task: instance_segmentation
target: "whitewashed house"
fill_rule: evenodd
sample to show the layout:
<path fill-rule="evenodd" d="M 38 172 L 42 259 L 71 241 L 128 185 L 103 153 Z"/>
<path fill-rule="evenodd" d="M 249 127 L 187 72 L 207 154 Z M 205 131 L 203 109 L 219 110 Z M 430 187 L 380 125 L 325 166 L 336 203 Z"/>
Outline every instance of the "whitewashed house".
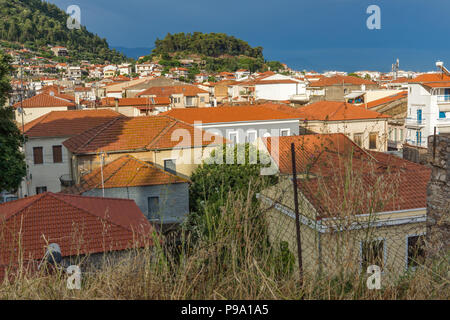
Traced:
<path fill-rule="evenodd" d="M 437 134 L 446 132 L 450 132 L 450 74 L 440 61 L 436 64 L 441 70 L 441 72 L 435 73 L 423 74 L 413 79 L 408 86 L 408 105 L 407 118 L 405 124 L 407 130 L 406 135 L 406 143 L 412 145 L 423 147 L 427 147 L 428 136 L 433 135 L 435 127 Z"/>

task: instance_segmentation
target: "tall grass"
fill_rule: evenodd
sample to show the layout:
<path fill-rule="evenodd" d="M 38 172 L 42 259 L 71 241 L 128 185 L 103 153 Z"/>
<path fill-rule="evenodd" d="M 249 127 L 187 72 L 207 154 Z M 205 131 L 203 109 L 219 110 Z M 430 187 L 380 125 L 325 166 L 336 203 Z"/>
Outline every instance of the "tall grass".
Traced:
<path fill-rule="evenodd" d="M 43 268 L 38 272 L 29 273 L 25 271 L 18 273 L 17 277 L 9 280 L 6 277 L 0 285 L 0 299 L 445 299 L 449 299 L 448 255 L 436 258 L 425 265 L 378 290 L 368 290 L 365 284 L 366 276 L 352 273 L 335 276 L 305 274 L 302 288 L 299 284 L 297 268 L 290 253 L 285 249 L 268 242 L 265 211 L 252 203 L 254 186 L 250 183 L 247 194 L 237 193 L 230 193 L 224 206 L 220 208 L 220 213 L 206 210 L 201 222 L 203 228 L 182 233 L 181 245 L 175 248 L 165 245 L 163 235 L 153 234 L 159 241 L 154 241 L 154 247 L 129 250 L 118 257 L 102 259 L 100 267 L 83 273 L 81 290 L 67 290 L 67 274 L 61 271 L 51 272 Z"/>

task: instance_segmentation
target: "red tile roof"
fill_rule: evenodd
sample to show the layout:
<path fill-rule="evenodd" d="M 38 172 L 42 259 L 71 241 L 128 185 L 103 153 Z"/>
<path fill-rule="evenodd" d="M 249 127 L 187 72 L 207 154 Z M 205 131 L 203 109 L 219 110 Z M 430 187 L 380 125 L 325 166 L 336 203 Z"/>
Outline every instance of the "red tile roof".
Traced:
<path fill-rule="evenodd" d="M 313 87 L 318 87 L 329 86 L 338 84 L 342 85 L 343 84 L 350 84 L 359 85 L 363 84 L 372 85 L 376 85 L 376 83 L 372 81 L 353 76 L 349 76 L 335 75 L 337 76 L 327 77 L 321 77 L 319 80 L 315 81 L 311 81 L 310 86 Z"/>
<path fill-rule="evenodd" d="M 367 108 L 372 108 L 391 102 L 402 99 L 406 99 L 408 97 L 408 93 L 407 91 L 403 91 L 393 95 L 379 99 L 367 103 Z"/>
<path fill-rule="evenodd" d="M 18 240 L 23 254 L 24 261 L 41 259 L 44 255 L 47 243 L 58 243 L 61 249 L 62 256 L 74 256 L 80 254 L 90 254 L 111 251 L 123 250 L 137 246 L 141 247 L 144 243 L 144 237 L 150 242 L 149 236 L 153 229 L 134 201 L 123 199 L 101 198 L 49 193 L 45 193 L 0 205 L 1 236 L 0 247 L 0 265 L 6 265 L 18 263 Z"/>
<path fill-rule="evenodd" d="M 75 107 L 75 104 L 72 102 L 59 97 L 58 98 L 56 94 L 53 96 L 50 94 L 45 93 L 41 93 L 25 100 L 21 103 L 19 102 L 14 105 L 15 109 L 21 106 L 21 105 L 25 108 L 35 108 L 56 107 Z"/>
<path fill-rule="evenodd" d="M 415 78 L 412 79 L 408 82 L 415 83 L 434 82 L 449 82 L 450 80 L 450 76 L 449 76 L 444 73 L 430 73 L 428 74 L 424 74 L 420 75 Z"/>
<path fill-rule="evenodd" d="M 142 106 L 163 105 L 169 105 L 170 103 L 170 98 L 168 97 L 155 97 L 151 98 L 146 97 L 142 98 L 122 98 L 118 99 L 118 103 L 119 107 L 128 106 Z M 108 97 L 101 99 L 101 105 L 104 106 L 115 106 L 115 98 Z"/>
<path fill-rule="evenodd" d="M 166 116 L 145 116 L 147 117 L 123 118 L 118 118 L 66 140 L 63 144 L 67 149 L 76 154 L 88 154 L 103 151 L 107 152 L 112 151 L 144 151 L 162 149 L 170 149 L 176 147 L 182 148 L 183 147 L 188 148 L 220 143 L 222 138 L 195 128 L 191 125 Z M 189 134 L 190 138 L 178 136 L 182 133 Z M 197 141 L 195 137 L 202 137 L 201 141 Z"/>
<path fill-rule="evenodd" d="M 32 138 L 41 137 L 67 137 L 77 135 L 87 130 L 110 121 L 115 118 L 125 117 L 124 116 L 112 110 L 74 110 L 70 111 L 53 111 L 42 116 L 26 124 L 24 128 L 27 136 Z"/>
<path fill-rule="evenodd" d="M 144 91 L 137 95 L 137 97 L 147 96 L 156 95 L 154 96 L 168 97 L 174 94 L 182 94 L 185 96 L 195 96 L 204 93 L 208 93 L 208 91 L 201 89 L 196 86 L 190 85 L 181 85 L 177 86 L 166 86 L 152 87 Z"/>
<path fill-rule="evenodd" d="M 190 181 L 170 173 L 158 167 L 154 164 L 139 160 L 130 155 L 125 155 L 111 162 L 103 167 L 103 176 L 104 188 L 110 188 L 133 187 L 157 185 L 162 185 L 180 183 L 186 183 Z M 81 194 L 89 190 L 102 188 L 101 168 L 99 168 L 81 178 L 81 183 L 66 189 L 61 193 Z"/>
<path fill-rule="evenodd" d="M 361 149 L 343 134 L 279 137 L 279 147 L 275 154 L 279 155 L 278 165 L 281 173 L 292 174 L 290 144 L 294 141 L 296 152 L 296 164 L 299 175 L 309 172 L 309 179 L 298 179 L 298 185 L 299 189 L 318 212 L 318 219 L 346 214 L 359 214 L 425 208 L 426 204 L 427 185 L 432 171 L 427 167 L 404 160 L 395 156 L 377 152 L 367 152 Z M 268 147 L 276 149 L 273 138 L 265 138 L 264 142 Z M 347 183 L 351 183 L 350 188 Z"/>
<path fill-rule="evenodd" d="M 272 104 L 268 103 L 255 106 L 251 105 L 227 107 L 193 108 L 185 109 L 187 108 L 171 109 L 163 114 L 192 124 L 196 121 L 200 121 L 204 123 L 241 122 L 246 121 L 256 121 L 277 120 L 298 119 L 299 117 L 292 113 L 291 114 L 272 109 Z"/>
<path fill-rule="evenodd" d="M 292 108 L 292 113 L 296 115 L 297 117 L 311 121 L 336 121 L 351 120 L 374 119 L 390 118 L 390 116 L 383 114 L 344 102 L 330 101 L 320 101 L 315 103 L 297 108 Z M 284 111 L 289 109 L 285 108 Z"/>

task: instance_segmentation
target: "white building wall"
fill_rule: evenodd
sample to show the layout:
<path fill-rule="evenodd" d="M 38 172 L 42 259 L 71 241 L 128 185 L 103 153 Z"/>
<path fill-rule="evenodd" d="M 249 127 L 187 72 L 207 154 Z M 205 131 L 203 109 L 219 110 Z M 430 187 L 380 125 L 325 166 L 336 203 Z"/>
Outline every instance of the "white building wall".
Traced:
<path fill-rule="evenodd" d="M 26 162 L 28 166 L 28 174 L 29 180 L 22 183 L 22 196 L 26 194 L 31 196 L 36 194 L 36 187 L 47 187 L 48 192 L 61 192 L 61 184 L 59 178 L 63 175 L 70 174 L 70 157 L 68 151 L 62 144 L 69 137 L 64 137 L 62 138 L 40 138 L 36 139 L 30 138 L 26 143 Z M 33 153 L 33 147 L 43 147 L 43 164 L 34 164 Z M 53 163 L 53 146 L 58 146 L 62 146 L 62 163 Z"/>
<path fill-rule="evenodd" d="M 24 122 L 25 124 L 34 120 L 40 117 L 53 111 L 67 111 L 69 107 L 46 107 L 44 108 L 24 108 L 25 112 L 24 117 Z M 22 116 L 17 110 L 15 111 L 16 115 L 16 121 L 21 124 L 22 122 Z"/>

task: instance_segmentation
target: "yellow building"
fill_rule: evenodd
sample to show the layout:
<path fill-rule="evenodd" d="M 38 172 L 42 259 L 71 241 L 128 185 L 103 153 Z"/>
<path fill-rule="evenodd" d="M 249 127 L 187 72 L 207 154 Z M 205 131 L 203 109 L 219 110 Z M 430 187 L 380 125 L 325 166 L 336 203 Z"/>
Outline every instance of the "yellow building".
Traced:
<path fill-rule="evenodd" d="M 264 190 L 258 196 L 266 213 L 271 243 L 278 247 L 281 242 L 287 244 L 292 254 L 296 255 L 297 249 L 294 199 L 293 195 L 291 143 L 295 143 L 298 195 L 299 203 L 302 262 L 305 272 L 313 273 L 322 272 L 327 275 L 342 272 L 356 273 L 365 272 L 370 264 L 380 266 L 383 276 L 397 276 L 416 265 L 423 255 L 422 243 L 426 229 L 426 190 L 431 172 L 427 167 L 406 161 L 391 155 L 377 152 L 368 152 L 360 148 L 343 134 L 317 134 L 319 135 L 295 136 L 263 139 L 264 146 L 271 154 L 281 178 L 279 184 Z"/>
<path fill-rule="evenodd" d="M 168 171 L 184 176 L 190 176 L 193 171 L 218 145 L 222 145 L 223 141 L 222 137 L 211 134 L 180 121 L 164 116 L 150 116 L 144 117 L 129 118 L 125 117 L 113 120 L 101 126 L 69 139 L 63 143 L 70 153 L 73 180 L 78 184 L 81 176 L 90 172 L 95 169 L 100 167 L 102 158 L 105 165 L 126 154 L 131 155 L 140 160 L 149 161 Z"/>

